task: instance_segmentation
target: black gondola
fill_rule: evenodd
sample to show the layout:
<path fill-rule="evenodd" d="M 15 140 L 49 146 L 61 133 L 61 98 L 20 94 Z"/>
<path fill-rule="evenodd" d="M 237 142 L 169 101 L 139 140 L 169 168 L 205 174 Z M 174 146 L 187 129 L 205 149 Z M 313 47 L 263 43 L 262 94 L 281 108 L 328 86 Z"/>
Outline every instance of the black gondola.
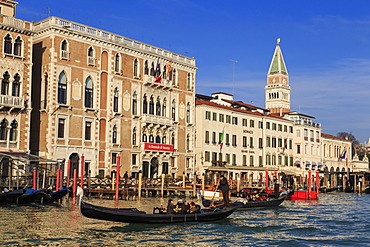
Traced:
<path fill-rule="evenodd" d="M 243 198 L 239 198 L 231 202 L 230 204 L 233 205 L 241 204 L 241 209 L 246 208 L 250 208 L 269 207 L 273 207 L 278 206 L 283 202 L 284 202 L 287 197 L 287 194 L 285 194 L 276 199 L 275 199 L 255 201 L 248 201 L 247 199 Z M 208 207 L 210 206 L 212 201 L 207 199 L 202 199 L 202 203 L 204 207 Z M 213 203 L 215 206 L 222 205 L 223 205 L 224 201 L 214 201 Z"/>
<path fill-rule="evenodd" d="M 27 189 L 24 194 L 20 195 L 17 199 L 17 203 L 23 204 L 27 203 L 38 202 L 43 202 L 44 198 L 48 198 L 48 194 L 46 194 L 44 190 L 41 190 Z"/>
<path fill-rule="evenodd" d="M 47 202 L 54 202 L 59 200 L 60 199 L 61 199 L 69 193 L 70 189 L 71 188 L 65 188 L 61 189 L 57 191 L 55 191 L 48 193 L 48 197 L 44 198 L 44 201 Z"/>
<path fill-rule="evenodd" d="M 26 190 L 24 189 L 20 189 L 16 190 L 13 190 L 5 192 L 0 194 L 0 203 L 13 203 L 17 202 L 18 198 L 23 194 L 24 194 Z"/>
<path fill-rule="evenodd" d="M 121 209 L 113 208 L 103 207 L 90 204 L 82 201 L 80 205 L 80 210 L 82 214 L 86 217 L 95 219 L 111 221 L 117 222 L 132 223 L 168 223 L 191 222 L 206 222 L 220 220 L 225 218 L 230 215 L 240 207 L 242 206 L 241 204 L 235 205 L 225 208 L 212 208 L 202 209 L 200 213 L 174 214 L 167 214 L 159 213 L 147 214 L 146 212 L 137 210 L 136 208 L 119 208 Z"/>
<path fill-rule="evenodd" d="M 327 193 L 336 191 L 340 188 L 337 186 L 331 188 L 328 188 L 324 186 L 325 187 L 320 187 L 319 190 L 320 193 Z"/>

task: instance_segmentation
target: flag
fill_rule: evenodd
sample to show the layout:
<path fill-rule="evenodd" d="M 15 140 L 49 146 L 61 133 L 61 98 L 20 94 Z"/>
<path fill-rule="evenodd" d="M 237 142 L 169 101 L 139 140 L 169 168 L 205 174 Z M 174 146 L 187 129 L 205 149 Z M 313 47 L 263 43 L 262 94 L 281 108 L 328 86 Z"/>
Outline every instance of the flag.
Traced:
<path fill-rule="evenodd" d="M 341 161 L 342 159 L 346 159 L 346 152 L 344 149 L 338 158 L 338 161 Z"/>
<path fill-rule="evenodd" d="M 168 77 L 170 73 L 170 72 L 172 69 L 172 60 L 170 60 L 166 66 L 166 71 L 167 69 L 166 73 L 166 77 L 168 80 Z"/>
<path fill-rule="evenodd" d="M 161 83 L 162 78 L 161 75 L 160 66 L 159 59 L 158 57 L 156 68 L 154 74 L 156 84 L 157 83 Z"/>
<path fill-rule="evenodd" d="M 222 132 L 223 133 L 221 133 L 219 142 L 220 148 L 220 154 L 222 151 L 223 144 L 224 138 L 224 128 Z"/>

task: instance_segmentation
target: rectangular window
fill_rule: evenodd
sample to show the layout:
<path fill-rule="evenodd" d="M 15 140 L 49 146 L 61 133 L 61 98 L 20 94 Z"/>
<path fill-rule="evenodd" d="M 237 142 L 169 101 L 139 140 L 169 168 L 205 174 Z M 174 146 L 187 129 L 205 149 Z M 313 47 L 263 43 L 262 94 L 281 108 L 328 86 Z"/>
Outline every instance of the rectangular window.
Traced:
<path fill-rule="evenodd" d="M 253 137 L 250 137 L 250 147 L 253 148 L 254 148 L 254 144 Z"/>
<path fill-rule="evenodd" d="M 251 155 L 250 158 L 250 166 L 253 167 L 254 167 L 254 156 Z"/>
<path fill-rule="evenodd" d="M 263 167 L 263 161 L 262 156 L 259 156 L 259 167 Z"/>
<path fill-rule="evenodd" d="M 293 133 L 293 127 L 291 126 L 289 126 L 289 133 Z"/>
<path fill-rule="evenodd" d="M 243 145 L 242 143 L 243 147 L 247 147 L 247 137 L 245 136 L 243 136 Z"/>
<path fill-rule="evenodd" d="M 266 138 L 266 147 L 270 147 L 271 145 L 271 140 L 269 136 L 267 137 Z"/>
<path fill-rule="evenodd" d="M 276 139 L 274 136 L 272 139 L 272 147 L 275 148 L 276 148 Z"/>
<path fill-rule="evenodd" d="M 272 123 L 272 130 L 276 130 L 276 123 Z"/>
<path fill-rule="evenodd" d="M 216 144 L 216 132 L 212 132 L 212 143 L 215 144 Z"/>
<path fill-rule="evenodd" d="M 224 114 L 219 114 L 219 122 L 224 122 Z"/>
<path fill-rule="evenodd" d="M 112 156 L 111 155 L 112 161 L 111 160 L 112 164 L 117 164 L 117 158 L 118 154 L 116 153 L 113 153 L 111 154 Z"/>
<path fill-rule="evenodd" d="M 58 138 L 64 138 L 65 128 L 65 119 L 61 118 L 59 118 L 58 121 Z"/>
<path fill-rule="evenodd" d="M 282 139 L 280 138 L 278 138 L 278 147 L 282 147 L 283 146 L 282 141 Z"/>
<path fill-rule="evenodd" d="M 132 154 L 132 165 L 136 165 L 137 163 L 137 154 Z"/>
<path fill-rule="evenodd" d="M 209 137 L 209 131 L 206 131 L 205 134 L 205 143 L 209 143 L 210 142 Z"/>
<path fill-rule="evenodd" d="M 282 124 L 278 124 L 278 131 L 282 131 Z"/>
<path fill-rule="evenodd" d="M 234 166 L 236 166 L 236 154 L 234 154 L 232 155 L 233 159 L 232 164 Z"/>
<path fill-rule="evenodd" d="M 91 140 L 91 125 L 92 123 L 87 121 L 85 124 L 85 140 Z"/>
<path fill-rule="evenodd" d="M 298 128 L 296 131 L 296 136 L 299 137 L 301 136 L 300 130 Z"/>
<path fill-rule="evenodd" d="M 232 120 L 232 124 L 237 125 L 238 125 L 238 118 L 237 117 L 233 117 Z"/>
<path fill-rule="evenodd" d="M 243 155 L 243 166 L 247 166 L 247 156 L 245 155 Z"/>
<path fill-rule="evenodd" d="M 259 138 L 259 148 L 263 148 L 263 139 L 261 138 Z"/>
<path fill-rule="evenodd" d="M 301 150 L 299 143 L 297 146 L 297 154 L 300 154 L 301 152 L 300 148 Z"/>
<path fill-rule="evenodd" d="M 254 128 L 254 120 L 250 120 L 250 127 L 253 128 Z"/>
<path fill-rule="evenodd" d="M 266 122 L 266 129 L 270 129 L 270 122 Z"/>
<path fill-rule="evenodd" d="M 226 123 L 230 123 L 229 124 L 231 123 L 231 119 L 230 115 L 226 115 Z"/>
<path fill-rule="evenodd" d="M 284 125 L 284 132 L 287 132 L 288 130 L 288 126 L 286 125 Z"/>
<path fill-rule="evenodd" d="M 271 156 L 270 155 L 266 155 L 266 162 L 269 167 L 271 164 Z"/>
<path fill-rule="evenodd" d="M 237 142 L 236 135 L 232 135 L 232 146 L 236 147 L 237 146 Z"/>
<path fill-rule="evenodd" d="M 216 152 L 212 152 L 212 162 L 217 162 L 217 153 Z"/>
<path fill-rule="evenodd" d="M 209 151 L 205 151 L 205 155 L 204 159 L 205 157 L 205 162 L 209 162 L 210 160 L 210 152 Z"/>
<path fill-rule="evenodd" d="M 230 154 L 226 154 L 226 160 L 229 165 L 230 163 Z"/>
<path fill-rule="evenodd" d="M 211 112 L 210 111 L 206 111 L 205 113 L 206 115 L 206 119 L 209 120 L 211 119 Z"/>
<path fill-rule="evenodd" d="M 213 113 L 212 115 L 212 119 L 213 121 L 217 121 L 217 113 Z"/>
<path fill-rule="evenodd" d="M 229 145 L 230 145 L 230 141 L 229 134 L 226 134 L 226 143 L 224 144 Z"/>
<path fill-rule="evenodd" d="M 242 119 L 242 126 L 248 127 L 247 126 L 247 119 Z"/>
<path fill-rule="evenodd" d="M 258 123 L 258 128 L 263 129 L 263 123 L 264 122 L 260 121 Z"/>

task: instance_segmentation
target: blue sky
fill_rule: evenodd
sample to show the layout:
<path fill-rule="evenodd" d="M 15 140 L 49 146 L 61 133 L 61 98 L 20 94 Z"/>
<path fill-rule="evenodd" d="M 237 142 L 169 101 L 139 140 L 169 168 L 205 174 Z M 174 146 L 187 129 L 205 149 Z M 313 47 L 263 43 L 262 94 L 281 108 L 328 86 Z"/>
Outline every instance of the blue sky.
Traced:
<path fill-rule="evenodd" d="M 198 68 L 196 82 L 196 93 L 209 95 L 214 92 L 223 91 L 229 93 L 235 92 L 235 99 L 261 107 L 265 106 L 265 96 L 266 74 L 271 61 L 277 38 L 281 38 L 281 46 L 290 77 L 291 95 L 291 110 L 316 117 L 315 122 L 322 124 L 323 133 L 335 135 L 339 132 L 351 132 L 361 143 L 370 138 L 370 1 L 318 0 L 303 1 L 291 0 L 274 1 L 232 0 L 227 1 L 213 0 L 117 0 L 110 1 L 78 0 L 51 1 L 47 0 L 18 0 L 17 18 L 36 22 L 48 17 L 48 6 L 51 15 L 105 30 L 187 56 L 195 58 Z M 238 60 L 234 68 L 232 60 Z"/>

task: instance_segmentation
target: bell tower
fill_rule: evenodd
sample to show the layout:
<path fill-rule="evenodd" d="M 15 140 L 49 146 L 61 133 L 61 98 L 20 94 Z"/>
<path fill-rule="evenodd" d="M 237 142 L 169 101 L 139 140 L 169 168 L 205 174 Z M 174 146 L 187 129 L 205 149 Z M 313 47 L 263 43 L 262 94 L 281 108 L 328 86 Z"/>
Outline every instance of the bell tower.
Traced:
<path fill-rule="evenodd" d="M 277 39 L 277 42 L 273 57 L 267 74 L 267 84 L 265 87 L 265 108 L 269 110 L 271 114 L 282 116 L 285 114 L 290 112 L 290 94 L 289 77 L 288 73 L 282 53 L 280 46 L 280 39 Z"/>

